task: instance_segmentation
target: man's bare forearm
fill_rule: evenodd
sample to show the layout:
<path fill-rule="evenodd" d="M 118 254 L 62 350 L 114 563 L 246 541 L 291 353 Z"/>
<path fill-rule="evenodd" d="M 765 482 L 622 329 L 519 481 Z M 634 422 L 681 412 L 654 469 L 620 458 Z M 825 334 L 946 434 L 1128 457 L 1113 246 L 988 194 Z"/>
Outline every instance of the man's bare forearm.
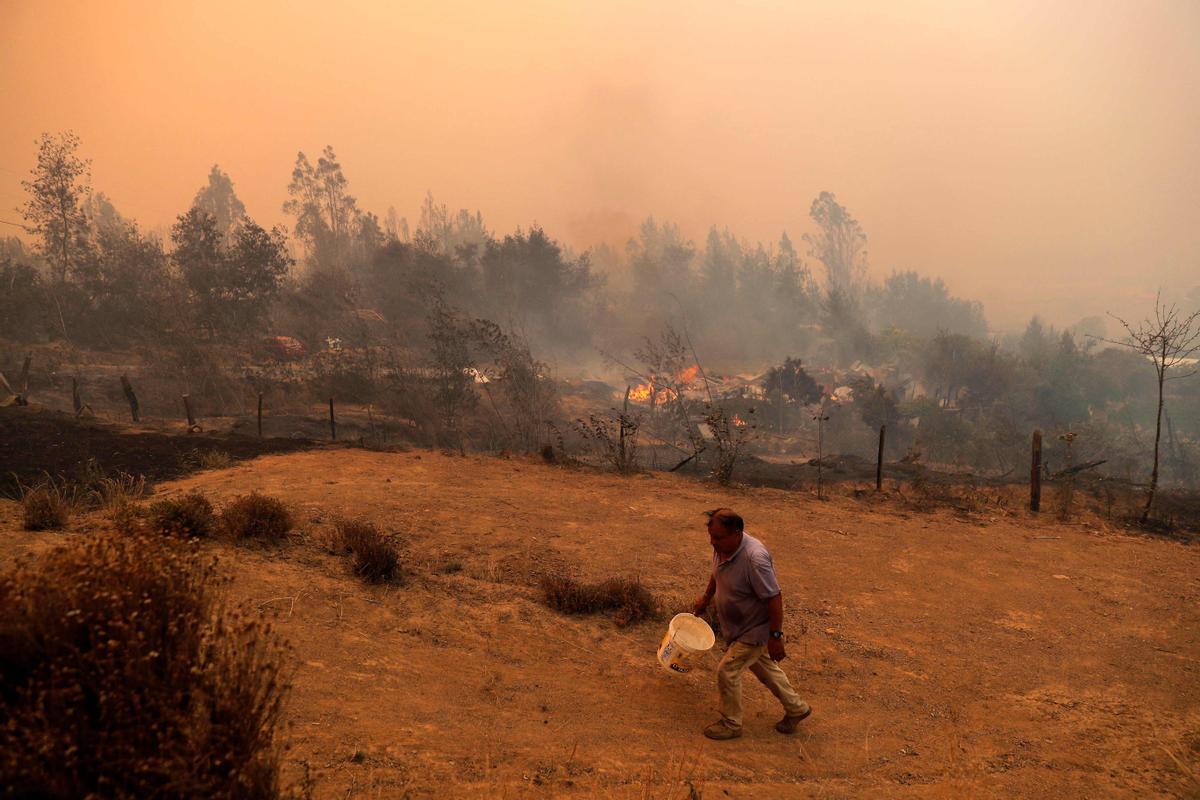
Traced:
<path fill-rule="evenodd" d="M 715 576 L 711 576 L 708 586 L 705 592 L 696 602 L 693 611 L 696 615 L 700 615 L 704 613 L 712 599 L 715 593 L 716 587 L 715 580 Z"/>
<path fill-rule="evenodd" d="M 769 629 L 774 631 L 783 629 L 783 608 L 782 593 L 776 595 L 768 600 Z"/>

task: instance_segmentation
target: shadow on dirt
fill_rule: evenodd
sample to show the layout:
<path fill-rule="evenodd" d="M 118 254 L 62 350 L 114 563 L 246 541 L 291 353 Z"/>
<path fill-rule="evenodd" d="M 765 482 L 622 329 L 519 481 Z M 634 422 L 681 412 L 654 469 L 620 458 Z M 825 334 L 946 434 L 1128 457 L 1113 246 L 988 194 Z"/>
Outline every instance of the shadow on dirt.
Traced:
<path fill-rule="evenodd" d="M 148 483 L 174 479 L 200 469 L 200 454 L 215 452 L 227 454 L 232 461 L 249 459 L 263 454 L 293 452 L 318 447 L 319 443 L 304 439 L 258 438 L 249 436 L 198 434 L 183 435 L 143 430 L 131 431 L 120 425 L 90 420 L 77 421 L 71 414 L 27 408 L 0 408 L 0 494 L 11 495 L 17 488 L 17 481 L 27 485 L 48 475 L 77 480 L 82 469 L 98 469 L 109 475 L 125 472 L 131 475 L 144 475 Z"/>

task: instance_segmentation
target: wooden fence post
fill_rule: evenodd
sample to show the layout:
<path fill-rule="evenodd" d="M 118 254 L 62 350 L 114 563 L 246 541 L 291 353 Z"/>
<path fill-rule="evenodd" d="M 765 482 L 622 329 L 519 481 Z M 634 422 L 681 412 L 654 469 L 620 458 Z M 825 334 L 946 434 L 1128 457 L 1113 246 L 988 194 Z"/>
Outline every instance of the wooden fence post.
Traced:
<path fill-rule="evenodd" d="M 123 374 L 120 378 L 123 391 L 130 407 L 132 421 L 136 423 L 140 421 L 138 400 L 131 384 L 127 376 Z"/>
<path fill-rule="evenodd" d="M 257 398 L 257 429 L 258 437 L 261 439 L 263 435 L 262 421 L 263 417 L 263 393 L 259 391 Z"/>
<path fill-rule="evenodd" d="M 185 393 L 182 397 L 185 409 L 187 419 L 188 431 L 190 433 L 194 432 L 197 428 L 193 412 L 190 403 L 190 399 L 189 395 Z"/>
<path fill-rule="evenodd" d="M 336 426 L 334 406 L 334 399 L 331 395 L 329 399 L 329 415 L 331 435 L 331 440 L 336 441 Z"/>
<path fill-rule="evenodd" d="M 876 492 L 881 491 L 882 487 L 882 472 L 884 449 L 886 425 L 881 425 L 879 432 L 876 478 Z"/>
<path fill-rule="evenodd" d="M 28 387 L 30 367 L 31 366 L 32 354 L 27 354 L 24 360 L 21 372 L 18 378 L 19 396 L 18 405 L 28 405 Z"/>
<path fill-rule="evenodd" d="M 1030 510 L 1035 513 L 1040 512 L 1042 457 L 1042 435 L 1040 430 L 1035 430 L 1032 437 L 1032 458 L 1030 480 Z"/>
<path fill-rule="evenodd" d="M 72 377 L 72 400 L 75 417 L 77 419 L 81 418 L 84 411 L 88 411 L 95 417 L 95 413 L 88 403 L 84 402 L 78 388 L 78 382 L 76 377 Z"/>

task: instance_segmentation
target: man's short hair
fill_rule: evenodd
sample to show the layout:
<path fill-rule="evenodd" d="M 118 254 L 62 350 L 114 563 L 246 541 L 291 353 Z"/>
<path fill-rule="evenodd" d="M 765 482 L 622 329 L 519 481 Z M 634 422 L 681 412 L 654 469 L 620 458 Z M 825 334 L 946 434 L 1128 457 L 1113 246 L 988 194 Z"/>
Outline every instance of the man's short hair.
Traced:
<path fill-rule="evenodd" d="M 710 521 L 715 521 L 728 532 L 742 532 L 744 529 L 744 522 L 741 516 L 728 507 L 723 507 L 704 512 L 709 517 Z"/>

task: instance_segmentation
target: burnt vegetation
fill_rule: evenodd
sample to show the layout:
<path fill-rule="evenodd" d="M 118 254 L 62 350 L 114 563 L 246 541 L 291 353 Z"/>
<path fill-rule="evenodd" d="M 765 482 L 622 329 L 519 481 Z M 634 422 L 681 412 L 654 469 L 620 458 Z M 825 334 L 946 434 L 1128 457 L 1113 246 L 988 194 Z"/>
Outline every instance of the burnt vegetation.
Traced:
<path fill-rule="evenodd" d="M 549 452 L 564 464 L 578 458 L 631 474 L 642 469 L 674 469 L 728 481 L 811 487 L 816 454 L 874 461 L 879 438 L 892 475 L 908 479 L 916 466 L 984 481 L 1022 481 L 1034 429 L 1044 432 L 1046 481 L 1071 479 L 1070 490 L 1098 499 L 1114 484 L 1146 495 L 1140 515 L 1147 522 L 1159 495 L 1164 515 L 1197 488 L 1200 475 L 1200 381 L 1183 379 L 1193 371 L 1195 316 L 1160 303 L 1156 319 L 1171 310 L 1174 369 L 1157 369 L 1154 326 L 1130 327 L 1122 340 L 1102 315 L 1057 330 L 1035 316 L 1019 334 L 990 331 L 981 302 L 955 297 L 941 279 L 906 270 L 871 278 L 867 231 L 837 195 L 823 191 L 812 201 L 802 237 L 752 243 L 719 226 L 692 242 L 671 222 L 648 218 L 619 250 L 605 245 L 577 253 L 536 225 L 505 233 L 491 230 L 479 211 L 454 210 L 427 194 L 413 223 L 390 209 L 381 217 L 361 207 L 334 148 L 297 156 L 287 186 L 288 227 L 267 228 L 250 218 L 231 177 L 216 165 L 165 235 L 147 233 L 92 185 L 83 142 L 68 133 L 44 136 L 25 188 L 27 239 L 0 242 L 0 370 L 11 376 L 29 351 L 38 366 L 29 380 L 0 386 L 0 404 L 73 397 L 76 418 L 124 411 L 116 375 L 131 375 L 147 417 L 179 419 L 181 394 L 202 418 L 221 418 L 237 433 L 253 433 L 260 397 L 268 407 L 264 437 L 331 437 L 375 447 L 436 446 L 450 451 Z M 237 448 L 234 443 L 201 447 L 185 466 L 227 467 Z M 832 480 L 870 479 L 870 471 L 829 471 Z M 321 420 L 332 397 L 342 411 L 336 423 Z M 783 476 L 773 465 L 783 459 L 802 465 Z M 84 363 L 108 365 L 103 376 L 90 375 Z"/>

